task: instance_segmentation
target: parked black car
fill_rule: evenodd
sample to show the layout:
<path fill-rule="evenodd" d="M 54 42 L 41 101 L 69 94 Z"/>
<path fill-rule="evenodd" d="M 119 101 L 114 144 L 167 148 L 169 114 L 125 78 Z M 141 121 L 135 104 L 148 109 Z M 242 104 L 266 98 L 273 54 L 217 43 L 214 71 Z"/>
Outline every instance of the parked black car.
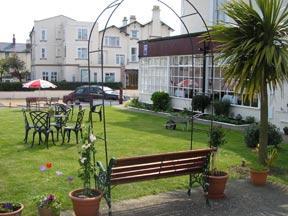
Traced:
<path fill-rule="evenodd" d="M 90 88 L 90 95 L 89 92 L 89 87 L 88 85 L 84 85 L 77 88 L 72 92 L 69 94 L 64 96 L 63 98 L 63 102 L 67 104 L 67 103 L 82 102 L 89 102 L 93 99 L 101 99 L 103 96 L 104 94 L 104 98 L 108 100 L 118 100 L 119 98 L 119 94 L 110 88 L 104 86 L 104 88 L 102 91 L 102 87 L 100 86 L 92 85 Z"/>

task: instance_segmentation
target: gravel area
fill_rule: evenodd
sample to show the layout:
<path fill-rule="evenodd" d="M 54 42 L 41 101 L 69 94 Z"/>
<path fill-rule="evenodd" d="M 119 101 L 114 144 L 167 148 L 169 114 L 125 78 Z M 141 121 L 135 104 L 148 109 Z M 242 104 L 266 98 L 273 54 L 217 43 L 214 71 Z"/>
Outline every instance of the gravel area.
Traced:
<path fill-rule="evenodd" d="M 113 204 L 113 215 L 118 216 L 199 216 L 278 216 L 288 216 L 288 186 L 278 185 L 269 183 L 263 187 L 256 187 L 246 180 L 238 180 L 236 181 L 230 181 L 227 186 L 226 197 L 225 199 L 216 201 L 210 201 L 210 206 L 207 206 L 204 197 L 203 198 L 201 188 L 194 189 L 191 198 L 187 196 L 186 191 L 176 191 L 143 197 L 136 199 L 121 201 Z M 104 201 L 102 203 L 102 216 L 108 216 Z M 67 216 L 72 216 L 72 212 L 67 212 L 60 215 Z"/>

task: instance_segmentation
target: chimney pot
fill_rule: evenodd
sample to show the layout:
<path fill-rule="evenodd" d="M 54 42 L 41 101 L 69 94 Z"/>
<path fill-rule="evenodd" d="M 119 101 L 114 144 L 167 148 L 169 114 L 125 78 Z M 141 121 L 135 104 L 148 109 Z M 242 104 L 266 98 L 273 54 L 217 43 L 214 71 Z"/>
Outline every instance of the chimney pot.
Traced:
<path fill-rule="evenodd" d="M 131 15 L 130 18 L 130 23 L 134 22 L 135 20 L 136 22 L 136 16 L 135 15 Z"/>
<path fill-rule="evenodd" d="M 122 25 L 125 26 L 128 24 L 128 20 L 127 17 L 124 17 L 122 21 Z"/>
<path fill-rule="evenodd" d="M 13 38 L 12 41 L 14 47 L 16 43 L 16 41 L 15 34 L 13 34 Z"/>

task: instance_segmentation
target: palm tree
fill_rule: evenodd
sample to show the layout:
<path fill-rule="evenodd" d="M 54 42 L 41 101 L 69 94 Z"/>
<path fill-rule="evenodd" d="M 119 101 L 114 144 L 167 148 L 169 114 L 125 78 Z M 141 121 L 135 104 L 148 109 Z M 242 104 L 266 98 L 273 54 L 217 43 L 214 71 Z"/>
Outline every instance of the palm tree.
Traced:
<path fill-rule="evenodd" d="M 224 65 L 224 77 L 226 82 L 230 85 L 235 86 L 235 91 L 246 94 L 250 100 L 254 97 L 259 94 L 261 103 L 260 118 L 259 160 L 262 164 L 266 164 L 267 154 L 268 132 L 268 88 L 272 91 L 282 86 L 282 84 L 288 80 L 288 14 L 288 4 L 284 7 L 283 0 L 255 0 L 256 4 L 247 3 L 247 1 L 241 0 L 237 1 L 233 0 L 223 6 L 224 13 L 234 21 L 210 27 L 213 40 L 219 43 L 219 60 L 223 61 Z"/>

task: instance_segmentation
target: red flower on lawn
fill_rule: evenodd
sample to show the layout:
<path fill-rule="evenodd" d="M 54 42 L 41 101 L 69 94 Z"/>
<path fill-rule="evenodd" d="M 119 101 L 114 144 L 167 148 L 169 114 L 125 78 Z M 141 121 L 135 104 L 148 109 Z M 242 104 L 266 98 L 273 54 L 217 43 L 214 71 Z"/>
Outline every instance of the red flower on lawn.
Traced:
<path fill-rule="evenodd" d="M 47 162 L 45 165 L 47 169 L 53 168 L 52 167 L 52 163 L 51 162 Z"/>

